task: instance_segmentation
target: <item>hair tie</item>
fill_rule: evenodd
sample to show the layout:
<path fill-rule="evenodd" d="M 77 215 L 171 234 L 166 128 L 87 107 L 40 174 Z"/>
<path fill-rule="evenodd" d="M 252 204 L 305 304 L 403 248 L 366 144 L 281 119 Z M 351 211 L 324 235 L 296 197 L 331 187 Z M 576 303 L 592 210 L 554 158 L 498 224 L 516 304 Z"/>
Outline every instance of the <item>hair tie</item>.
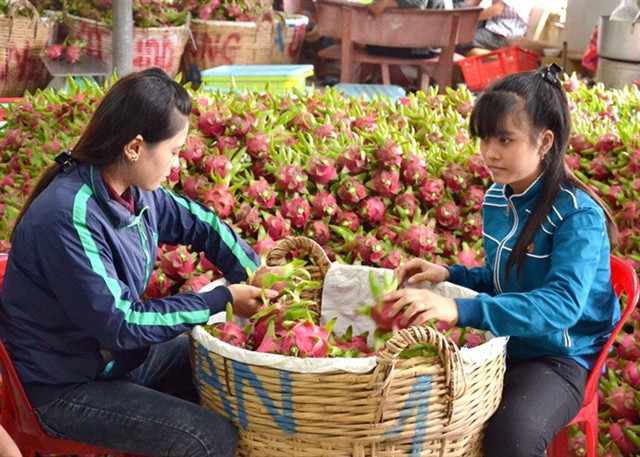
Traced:
<path fill-rule="evenodd" d="M 54 158 L 55 162 L 61 167 L 62 171 L 66 172 L 70 171 L 70 170 L 73 165 L 74 160 L 71 155 L 72 151 L 71 150 L 67 152 L 66 151 L 61 153 Z"/>
<path fill-rule="evenodd" d="M 541 75 L 544 80 L 549 83 L 556 86 L 560 84 L 559 83 L 558 74 L 563 71 L 562 67 L 555 63 L 548 66 L 541 71 Z"/>

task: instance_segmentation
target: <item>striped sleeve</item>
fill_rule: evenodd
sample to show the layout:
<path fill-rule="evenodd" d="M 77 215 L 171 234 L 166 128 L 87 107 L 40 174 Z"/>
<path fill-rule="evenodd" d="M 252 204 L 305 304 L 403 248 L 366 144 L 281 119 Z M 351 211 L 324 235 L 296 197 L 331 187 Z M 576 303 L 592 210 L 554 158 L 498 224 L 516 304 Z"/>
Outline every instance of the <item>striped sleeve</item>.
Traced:
<path fill-rule="evenodd" d="M 231 283 L 237 283 L 247 279 L 247 269 L 255 271 L 260 263 L 259 257 L 247 243 L 243 241 L 233 229 L 219 218 L 215 213 L 203 205 L 188 198 L 176 194 L 168 190 L 162 188 L 152 193 L 157 206 L 158 222 L 158 237 L 159 241 L 169 244 L 191 245 L 196 252 L 204 252 L 207 259 L 217 266 Z"/>

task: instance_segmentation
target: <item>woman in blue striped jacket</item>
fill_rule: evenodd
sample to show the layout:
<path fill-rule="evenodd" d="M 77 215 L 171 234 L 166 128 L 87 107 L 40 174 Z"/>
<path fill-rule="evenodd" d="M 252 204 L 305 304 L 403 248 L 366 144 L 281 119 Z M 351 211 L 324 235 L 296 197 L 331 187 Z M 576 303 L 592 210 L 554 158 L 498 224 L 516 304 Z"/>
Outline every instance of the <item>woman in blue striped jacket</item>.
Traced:
<path fill-rule="evenodd" d="M 610 281 L 610 239 L 616 239 L 615 225 L 608 209 L 591 190 L 574 177 L 564 163 L 571 127 L 567 98 L 557 75 L 560 68 L 556 65 L 543 70 L 506 76 L 491 87 L 479 98 L 471 114 L 470 129 L 472 136 L 480 139 L 480 151 L 494 183 L 486 192 L 483 207 L 485 267 L 472 268 L 456 265 L 447 268 L 419 259 L 412 259 L 397 270 L 400 281 L 407 280 L 407 287 L 391 293 L 384 298 L 394 302 L 394 311 L 404 313 L 404 321 L 419 325 L 430 319 L 437 319 L 452 325 L 488 330 L 498 336 L 511 336 L 507 345 L 508 358 L 502 402 L 488 424 L 484 440 L 485 456 L 543 456 L 556 433 L 571 421 L 582 405 L 587 375 L 619 317 L 619 303 Z M 411 284 L 425 280 L 433 282 L 450 281 L 480 292 L 474 299 L 449 299 L 425 290 L 411 288 Z"/>
<path fill-rule="evenodd" d="M 47 435 L 135 454 L 185 456 L 233 456 L 237 446 L 237 430 L 224 418 L 197 404 L 197 396 L 190 372 L 188 339 L 182 334 L 232 303 L 235 314 L 247 317 L 256 311 L 259 288 L 237 284 L 247 278 L 247 269 L 255 270 L 260 260 L 250 247 L 209 209 L 200 204 L 160 187 L 177 163 L 188 133 L 191 99 L 186 90 L 160 69 L 149 69 L 123 77 L 108 90 L 70 155 L 64 153 L 45 171 L 20 214 L 12 236 L 12 245 L 1 297 L 0 330 L 28 396 Z M 142 300 L 155 261 L 158 243 L 191 245 L 221 270 L 232 285 L 218 287 L 206 293 L 189 292 L 152 300 Z"/>

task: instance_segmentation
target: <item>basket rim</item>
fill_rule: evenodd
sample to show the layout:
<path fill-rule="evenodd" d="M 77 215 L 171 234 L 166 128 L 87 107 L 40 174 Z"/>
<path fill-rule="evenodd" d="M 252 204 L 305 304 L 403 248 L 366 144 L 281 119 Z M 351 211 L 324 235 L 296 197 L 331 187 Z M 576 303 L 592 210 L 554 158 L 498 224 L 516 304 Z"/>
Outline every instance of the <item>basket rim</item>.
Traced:
<path fill-rule="evenodd" d="M 70 19 L 88 23 L 92 25 L 103 27 L 108 29 L 112 29 L 112 25 L 109 25 L 105 23 L 91 19 L 85 18 L 68 13 L 65 12 L 63 15 L 63 20 Z M 184 29 L 189 30 L 189 22 L 181 25 L 169 25 L 162 27 L 133 27 L 134 30 L 158 31 L 171 30 L 175 30 Z"/>

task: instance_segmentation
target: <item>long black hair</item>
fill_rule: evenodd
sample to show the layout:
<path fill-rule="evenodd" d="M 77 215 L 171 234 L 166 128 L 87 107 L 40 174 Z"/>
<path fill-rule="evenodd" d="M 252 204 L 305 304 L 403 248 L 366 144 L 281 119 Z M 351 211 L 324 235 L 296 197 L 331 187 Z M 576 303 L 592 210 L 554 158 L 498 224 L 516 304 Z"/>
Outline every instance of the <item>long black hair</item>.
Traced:
<path fill-rule="evenodd" d="M 187 91 L 159 68 L 151 68 L 142 71 L 129 74 L 116 82 L 106 93 L 73 149 L 72 158 L 76 162 L 90 164 L 100 168 L 113 164 L 124 159 L 124 147 L 139 134 L 150 145 L 167 140 L 177 134 L 184 125 L 184 118 L 190 115 L 192 103 Z M 45 169 L 18 216 L 12 234 L 32 202 L 63 169 L 55 162 Z"/>
<path fill-rule="evenodd" d="M 470 118 L 470 133 L 472 137 L 485 139 L 495 136 L 504 129 L 505 124 L 509 118 L 521 126 L 528 126 L 530 141 L 537 145 L 541 133 L 547 129 L 553 132 L 553 143 L 543 159 L 543 187 L 507 261 L 506 270 L 507 278 L 512 268 L 516 265 L 516 274 L 519 275 L 526 259 L 527 248 L 549 213 L 563 185 L 583 190 L 601 206 L 605 214 L 608 233 L 612 244 L 616 243 L 618 239 L 617 229 L 609 207 L 586 185 L 577 179 L 565 163 L 565 156 L 570 138 L 571 126 L 571 118 L 566 94 L 554 71 L 547 69 L 509 75 L 497 81 L 480 96 L 473 109 Z"/>

